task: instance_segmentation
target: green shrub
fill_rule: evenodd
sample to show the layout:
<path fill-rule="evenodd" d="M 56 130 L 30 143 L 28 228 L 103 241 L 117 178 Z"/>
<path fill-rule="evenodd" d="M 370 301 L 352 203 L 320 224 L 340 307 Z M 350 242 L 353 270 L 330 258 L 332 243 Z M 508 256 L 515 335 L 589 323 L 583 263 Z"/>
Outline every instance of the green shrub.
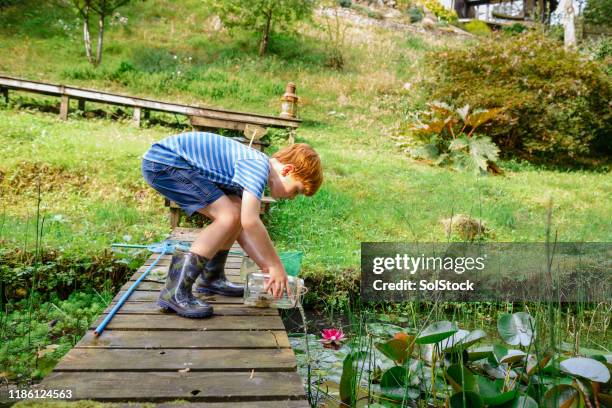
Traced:
<path fill-rule="evenodd" d="M 608 76 L 612 75 L 612 38 L 603 37 L 592 41 L 586 42 L 583 47 L 583 51 L 593 60 L 599 61 L 604 65 L 604 69 Z"/>
<path fill-rule="evenodd" d="M 453 49 L 440 53 L 430 53 L 428 59 L 433 75 L 430 90 L 431 100 L 439 100 L 460 106 L 467 104 L 484 108 L 503 108 L 504 115 L 483 130 L 500 148 L 503 157 L 518 156 L 525 159 L 561 163 L 580 161 L 587 156 L 607 157 L 610 153 L 610 143 L 606 140 L 612 132 L 611 125 L 612 121 L 609 104 L 612 92 L 609 78 L 602 70 L 601 63 L 586 60 L 578 52 L 565 52 L 561 44 L 536 33 L 526 33 L 518 36 L 493 35 L 490 39 L 484 39 L 468 48 Z"/>
<path fill-rule="evenodd" d="M 612 26 L 612 0 L 588 0 L 587 5 L 584 11 L 583 15 L 586 23 L 597 25 L 607 26 L 608 27 Z"/>
<path fill-rule="evenodd" d="M 519 34 L 527 30 L 526 26 L 520 23 L 514 23 L 508 26 L 503 26 L 502 29 L 503 32 L 511 34 Z"/>
<path fill-rule="evenodd" d="M 352 5 L 352 0 L 338 0 L 338 5 L 342 6 L 340 7 L 350 8 Z"/>
<path fill-rule="evenodd" d="M 421 7 L 413 6 L 408 9 L 407 12 L 408 15 L 411 23 L 415 23 L 420 21 L 424 18 L 424 13 Z"/>
<path fill-rule="evenodd" d="M 411 132 L 422 144 L 415 148 L 409 149 L 409 153 L 416 158 L 426 160 L 438 165 L 451 165 L 457 170 L 470 170 L 478 173 L 495 172 L 499 169 L 496 164 L 498 157 L 499 149 L 488 136 L 481 135 L 477 130 L 500 115 L 501 109 L 484 110 L 480 109 L 473 109 L 468 105 L 458 108 L 437 102 L 430 104 L 431 111 L 421 113 L 422 118 L 412 125 Z"/>
<path fill-rule="evenodd" d="M 487 35 L 491 34 L 492 30 L 490 28 L 485 22 L 478 20 L 473 20 L 465 24 L 465 29 L 469 32 L 475 35 Z"/>

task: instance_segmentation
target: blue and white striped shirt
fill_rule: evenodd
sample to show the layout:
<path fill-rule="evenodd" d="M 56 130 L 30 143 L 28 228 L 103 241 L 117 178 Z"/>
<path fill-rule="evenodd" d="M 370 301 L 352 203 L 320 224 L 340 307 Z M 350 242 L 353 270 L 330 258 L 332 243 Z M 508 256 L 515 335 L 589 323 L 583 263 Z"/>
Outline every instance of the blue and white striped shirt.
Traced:
<path fill-rule="evenodd" d="M 213 182 L 222 186 L 247 190 L 260 199 L 263 195 L 264 189 L 267 183 L 270 169 L 269 158 L 263 153 L 229 138 L 212 133 L 202 132 L 190 132 L 170 136 L 155 143 L 151 147 L 143 156 L 144 159 L 176 167 L 196 170 Z"/>

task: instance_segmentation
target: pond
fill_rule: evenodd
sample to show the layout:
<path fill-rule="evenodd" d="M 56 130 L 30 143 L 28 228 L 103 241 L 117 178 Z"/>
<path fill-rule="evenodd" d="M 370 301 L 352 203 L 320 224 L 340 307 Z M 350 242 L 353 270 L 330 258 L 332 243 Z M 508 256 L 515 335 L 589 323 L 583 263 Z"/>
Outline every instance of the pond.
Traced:
<path fill-rule="evenodd" d="M 323 335 L 314 332 L 330 322 L 320 315 L 309 313 L 311 329 L 308 335 L 295 331 L 290 335 L 290 339 L 311 404 L 318 406 L 385 406 L 394 407 L 409 406 L 465 408 L 492 407 L 586 407 L 607 406 L 612 399 L 610 376 L 612 354 L 605 346 L 598 349 L 582 347 L 560 340 L 561 336 L 554 339 L 549 335 L 560 326 L 548 325 L 539 313 L 535 318 L 526 312 L 502 313 L 491 330 L 465 330 L 452 321 L 444 320 L 424 323 L 422 327 L 404 327 L 388 322 L 366 321 L 372 316 L 337 319 L 339 329 L 332 331 L 323 330 Z M 603 340 L 609 342 L 604 331 Z"/>

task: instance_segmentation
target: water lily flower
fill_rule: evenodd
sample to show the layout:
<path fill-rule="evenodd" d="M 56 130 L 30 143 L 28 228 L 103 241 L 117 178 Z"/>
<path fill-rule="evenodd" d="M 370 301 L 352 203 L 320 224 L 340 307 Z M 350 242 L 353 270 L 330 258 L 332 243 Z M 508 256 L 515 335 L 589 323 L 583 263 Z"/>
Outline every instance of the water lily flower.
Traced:
<path fill-rule="evenodd" d="M 342 341 L 346 340 L 345 336 L 342 330 L 333 328 L 331 329 L 324 329 L 321 333 L 322 337 L 319 341 L 323 343 L 324 347 L 338 349 Z"/>

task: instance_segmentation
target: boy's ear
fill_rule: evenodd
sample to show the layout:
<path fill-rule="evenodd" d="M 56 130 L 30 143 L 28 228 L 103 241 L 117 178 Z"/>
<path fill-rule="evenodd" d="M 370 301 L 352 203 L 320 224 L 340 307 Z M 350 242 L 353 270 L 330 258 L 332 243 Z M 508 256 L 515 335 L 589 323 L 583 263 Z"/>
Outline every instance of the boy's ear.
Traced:
<path fill-rule="evenodd" d="M 281 173 L 283 177 L 288 176 L 286 175 L 294 171 L 295 169 L 294 165 L 291 164 L 287 164 L 283 166 Z"/>

